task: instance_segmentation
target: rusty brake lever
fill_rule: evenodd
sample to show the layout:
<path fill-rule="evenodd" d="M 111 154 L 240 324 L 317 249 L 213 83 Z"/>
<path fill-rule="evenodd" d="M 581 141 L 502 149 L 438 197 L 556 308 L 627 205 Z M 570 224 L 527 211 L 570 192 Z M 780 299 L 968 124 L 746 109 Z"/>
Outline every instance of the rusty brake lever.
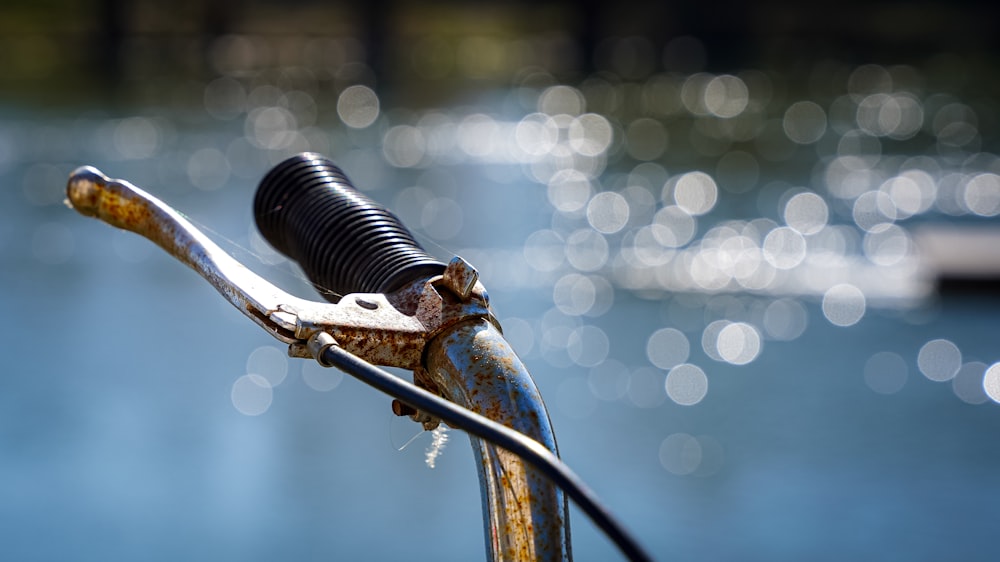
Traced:
<path fill-rule="evenodd" d="M 276 287 L 230 256 L 177 211 L 129 182 L 110 178 L 88 165 L 73 172 L 67 186 L 67 204 L 78 212 L 148 238 L 177 259 L 194 269 L 234 306 L 275 338 L 289 345 L 289 354 L 295 357 L 312 358 L 307 346 L 308 338 L 321 331 L 328 333 L 347 351 L 373 364 L 413 370 L 419 367 L 424 347 L 434 336 L 455 323 L 476 318 L 492 318 L 487 294 L 474 268 L 458 256 L 454 257 L 440 276 L 419 280 L 393 293 L 356 293 L 344 296 L 338 303 L 317 302 L 299 298 Z"/>

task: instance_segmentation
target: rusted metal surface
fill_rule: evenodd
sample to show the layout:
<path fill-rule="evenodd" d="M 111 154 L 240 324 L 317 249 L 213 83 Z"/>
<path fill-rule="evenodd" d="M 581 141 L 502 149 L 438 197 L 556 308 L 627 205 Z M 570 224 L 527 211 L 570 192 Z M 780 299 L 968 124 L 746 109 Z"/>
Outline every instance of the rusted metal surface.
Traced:
<path fill-rule="evenodd" d="M 77 170 L 70 176 L 67 187 L 67 203 L 81 214 L 94 217 L 114 226 L 134 232 L 148 238 L 176 258 L 194 269 L 214 286 L 228 301 L 278 339 L 287 343 L 297 340 L 294 334 L 296 325 L 293 310 L 309 302 L 288 296 L 229 256 L 173 209 L 127 182 L 108 178 L 92 167 L 85 167 Z"/>
<path fill-rule="evenodd" d="M 413 370 L 417 385 L 531 437 L 553 453 L 557 453 L 554 435 L 543 402 L 528 372 L 502 336 L 489 307 L 489 298 L 474 268 L 460 258 L 453 259 L 441 276 L 416 281 L 390 294 L 358 293 L 343 296 L 337 304 L 310 301 L 285 293 L 245 267 L 222 250 L 176 211 L 128 182 L 108 178 L 92 167 L 83 167 L 71 174 L 67 187 L 67 203 L 78 212 L 144 236 L 199 273 L 235 307 L 277 339 L 289 345 L 289 354 L 296 357 L 318 357 L 315 335 L 330 334 L 338 346 L 370 363 Z M 570 558 L 568 514 L 564 493 L 518 457 L 483 440 L 472 437 L 482 492 L 488 554 L 495 561 L 566 560 Z M 437 426 L 437 420 L 400 403 L 393 406 L 398 415 L 407 415 L 430 430 Z"/>
<path fill-rule="evenodd" d="M 557 455 L 555 438 L 544 404 L 527 370 L 494 325 L 485 319 L 466 321 L 448 330 L 432 341 L 427 351 L 427 372 L 446 398 L 531 437 Z M 570 559 L 570 548 L 567 504 L 564 494 L 545 477 L 523 462 L 521 458 L 480 439 L 472 438 L 481 484 L 486 538 L 491 550 L 492 561 L 565 560 Z"/>

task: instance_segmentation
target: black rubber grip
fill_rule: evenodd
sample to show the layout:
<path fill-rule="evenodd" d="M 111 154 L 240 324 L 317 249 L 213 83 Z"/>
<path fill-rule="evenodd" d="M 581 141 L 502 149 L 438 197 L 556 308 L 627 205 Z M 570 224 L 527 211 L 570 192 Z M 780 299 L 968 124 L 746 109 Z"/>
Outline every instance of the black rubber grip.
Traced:
<path fill-rule="evenodd" d="M 341 169 L 328 159 L 316 153 L 302 153 L 283 161 L 266 174 L 259 185 L 254 202 L 254 213 L 257 226 L 264 238 L 281 253 L 300 264 L 313 284 L 328 301 L 337 302 L 341 296 L 351 293 L 389 293 L 412 281 L 443 273 L 445 265 L 425 252 L 395 215 L 355 189 Z"/>

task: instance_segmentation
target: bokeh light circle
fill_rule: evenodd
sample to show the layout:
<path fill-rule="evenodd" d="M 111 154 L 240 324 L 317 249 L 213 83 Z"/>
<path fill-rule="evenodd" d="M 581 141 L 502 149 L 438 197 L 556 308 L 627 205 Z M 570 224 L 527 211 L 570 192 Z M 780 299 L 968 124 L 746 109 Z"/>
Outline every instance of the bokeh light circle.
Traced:
<path fill-rule="evenodd" d="M 882 191 L 875 190 L 866 192 L 856 199 L 852 211 L 854 220 L 858 227 L 869 232 L 877 232 L 886 228 L 897 220 L 897 209 L 889 195 Z"/>
<path fill-rule="evenodd" d="M 674 186 L 674 198 L 678 207 L 692 215 L 702 215 L 709 212 L 716 204 L 718 197 L 718 188 L 712 177 L 703 172 L 696 171 L 687 173 L 678 178 Z"/>
<path fill-rule="evenodd" d="M 587 113 L 576 118 L 569 124 L 568 135 L 570 147 L 579 154 L 586 156 L 598 156 L 607 151 L 613 140 L 613 128 L 606 118 L 597 114 Z"/>
<path fill-rule="evenodd" d="M 993 217 L 1000 214 L 1000 175 L 992 173 L 982 173 L 971 178 L 965 186 L 963 197 L 966 208 L 974 214 L 985 217 Z"/>
<path fill-rule="evenodd" d="M 807 248 L 805 240 L 799 232 L 789 227 L 778 227 L 769 232 L 765 238 L 762 247 L 762 251 L 764 258 L 769 264 L 778 269 L 790 269 L 796 267 L 805 259 Z"/>
<path fill-rule="evenodd" d="M 570 213 L 583 210 L 591 200 L 593 189 L 590 179 L 584 174 L 577 170 L 563 170 L 554 174 L 548 183 L 547 194 L 550 202 L 557 210 Z"/>
<path fill-rule="evenodd" d="M 708 392 L 708 380 L 706 375 L 700 367 L 692 364 L 685 363 L 676 366 L 669 371 L 664 384 L 667 395 L 672 401 L 680 405 L 690 406 L 701 402 Z"/>
<path fill-rule="evenodd" d="M 673 474 L 680 476 L 691 474 L 697 470 L 702 460 L 702 447 L 697 438 L 685 433 L 674 433 L 662 441 L 659 451 L 659 460 L 664 469 Z"/>
<path fill-rule="evenodd" d="M 726 362 L 735 365 L 745 365 L 756 359 L 761 350 L 761 340 L 759 332 L 752 325 L 742 322 L 735 322 L 727 325 L 718 333 L 716 348 L 720 357 Z"/>
<path fill-rule="evenodd" d="M 574 364 L 585 367 L 593 367 L 601 363 L 607 358 L 610 347 L 609 339 L 604 330 L 599 327 L 591 325 L 584 325 L 576 328 L 570 333 L 567 343 L 567 353 Z"/>
<path fill-rule="evenodd" d="M 962 366 L 962 354 L 958 347 L 952 342 L 946 339 L 935 339 L 924 344 L 919 351 L 917 361 L 918 366 L 922 374 L 932 381 L 940 382 L 949 380 L 954 377 Z"/>
<path fill-rule="evenodd" d="M 574 267 L 581 271 L 594 271 L 604 266 L 608 259 L 609 253 L 609 246 L 605 237 L 597 231 L 587 228 L 578 230 L 570 234 L 566 241 L 565 252 L 567 261 Z"/>
<path fill-rule="evenodd" d="M 865 313 L 867 304 L 865 294 L 854 285 L 844 283 L 833 286 L 825 292 L 822 302 L 822 308 L 824 315 L 832 324 L 843 327 L 852 326 L 861 320 Z"/>
<path fill-rule="evenodd" d="M 873 355 L 866 361 L 863 372 L 865 383 L 876 393 L 888 395 L 897 393 L 902 389 L 908 379 L 908 371 L 905 360 L 898 354 L 893 352 L 883 351 Z"/>
<path fill-rule="evenodd" d="M 646 409 L 658 407 L 666 400 L 665 385 L 665 377 L 661 371 L 650 367 L 641 367 L 632 371 L 628 379 L 627 395 L 632 404 L 637 407 Z"/>
<path fill-rule="evenodd" d="M 763 319 L 763 327 L 768 337 L 780 341 L 792 341 L 803 334 L 808 324 L 808 314 L 805 307 L 797 300 L 785 298 L 773 301 L 765 309 Z"/>
<path fill-rule="evenodd" d="M 652 364 L 662 369 L 670 369 L 686 361 L 690 352 L 690 344 L 686 336 L 679 330 L 667 327 L 656 330 L 647 340 L 646 351 L 647 357 Z"/>
<path fill-rule="evenodd" d="M 817 233 L 826 226 L 829 216 L 829 211 L 825 200 L 816 193 L 804 192 L 795 195 L 788 200 L 784 209 L 784 219 L 788 226 L 803 235 L 809 235 Z"/>
<path fill-rule="evenodd" d="M 343 373 L 337 369 L 324 367 L 315 361 L 306 361 L 302 363 L 301 376 L 304 383 L 311 389 L 321 392 L 328 392 L 337 388 L 344 379 Z"/>
<path fill-rule="evenodd" d="M 981 404 L 989 400 L 989 396 L 986 394 L 983 383 L 985 372 L 988 367 L 985 363 L 975 361 L 964 364 L 952 380 L 952 388 L 955 395 L 964 402 L 971 404 Z"/>
<path fill-rule="evenodd" d="M 262 414 L 268 410 L 272 402 L 273 396 L 272 386 L 264 376 L 254 374 L 247 374 L 240 377 L 233 383 L 231 391 L 231 401 L 235 408 L 244 415 L 253 416 Z"/>
<path fill-rule="evenodd" d="M 565 258 L 565 242 L 559 234 L 549 229 L 541 229 L 528 236 L 523 247 L 523 255 L 529 266 L 538 271 L 553 271 L 561 266 Z"/>
<path fill-rule="evenodd" d="M 597 299 L 597 288 L 594 282 L 590 277 L 576 273 L 570 273 L 560 278 L 555 284 L 553 290 L 553 302 L 560 311 L 569 316 L 579 316 L 585 314 L 593 308 Z"/>
<path fill-rule="evenodd" d="M 995 402 L 1000 403 L 1000 363 L 993 363 L 986 371 L 983 377 L 983 388 L 989 398 Z"/>
<path fill-rule="evenodd" d="M 662 208 L 655 213 L 652 224 L 655 228 L 651 229 L 651 233 L 658 243 L 668 248 L 677 248 L 685 245 L 693 239 L 697 225 L 696 219 L 677 205 L 670 205 Z"/>
<path fill-rule="evenodd" d="M 277 386 L 283 382 L 286 377 L 288 370 L 288 361 L 286 352 L 274 346 L 266 345 L 257 348 L 249 354 L 246 364 L 246 369 L 248 374 L 256 374 L 265 378 L 271 386 Z"/>
<path fill-rule="evenodd" d="M 337 105 L 337 112 L 343 123 L 349 127 L 357 129 L 363 129 L 373 124 L 378 117 L 380 109 L 378 97 L 372 89 L 362 85 L 355 85 L 345 88 L 338 98 Z"/>
<path fill-rule="evenodd" d="M 725 361 L 719 352 L 718 347 L 718 337 L 724 328 L 732 323 L 728 320 L 715 320 L 707 325 L 703 330 L 701 342 L 703 351 L 713 360 L 721 362 Z"/>
<path fill-rule="evenodd" d="M 627 200 L 619 193 L 607 191 L 595 195 L 587 205 L 587 219 L 592 228 L 604 234 L 612 234 L 621 230 L 628 222 L 630 210 Z"/>
<path fill-rule="evenodd" d="M 747 108 L 749 101 L 749 92 L 745 83 L 738 77 L 730 75 L 721 75 L 711 79 L 705 86 L 703 105 L 712 115 L 722 118 L 732 118 L 738 116 Z"/>
<path fill-rule="evenodd" d="M 782 122 L 785 133 L 792 141 L 798 144 L 811 144 L 817 142 L 824 134 L 827 128 L 827 117 L 822 107 L 811 101 L 799 101 L 791 105 L 786 111 Z"/>

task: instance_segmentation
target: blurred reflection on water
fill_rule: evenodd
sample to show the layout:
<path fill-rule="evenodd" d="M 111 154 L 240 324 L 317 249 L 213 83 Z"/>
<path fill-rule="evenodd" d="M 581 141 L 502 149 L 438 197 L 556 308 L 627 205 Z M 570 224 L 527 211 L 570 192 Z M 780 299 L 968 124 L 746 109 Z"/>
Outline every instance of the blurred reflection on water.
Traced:
<path fill-rule="evenodd" d="M 300 274 L 263 242 L 250 223 L 250 202 L 258 177 L 289 154 L 309 150 L 330 154 L 359 186 L 394 210 L 434 255 L 460 254 L 480 269 L 511 342 L 531 368 L 552 412 L 563 455 L 659 557 L 739 560 L 881 558 L 889 551 L 904 559 L 988 559 L 993 536 L 1000 413 L 1000 355 L 995 344 L 997 302 L 990 297 L 934 295 L 935 266 L 920 252 L 918 228 L 945 224 L 995 227 L 1000 208 L 1000 173 L 994 103 L 966 97 L 929 70 L 910 66 L 815 64 L 805 89 L 787 85 L 783 76 L 750 69 L 723 75 L 661 64 L 639 55 L 652 47 L 633 37 L 612 45 L 611 67 L 569 83 L 540 67 L 520 67 L 513 83 L 467 103 L 420 109 L 396 105 L 372 84 L 348 39 L 315 39 L 299 44 L 301 65 L 263 72 L 255 58 L 268 45 L 261 37 L 231 35 L 211 47 L 217 76 L 197 85 L 200 104 L 180 110 L 151 103 L 136 111 L 65 116 L 9 111 L 0 123 L 0 282 L 8 319 L 0 328 L 7 361 L 0 399 L 0 519 L 11 532 L 1 548 L 9 559 L 425 558 L 463 560 L 482 556 L 478 495 L 470 453 L 456 444 L 429 471 L 421 459 L 429 437 L 397 453 L 387 400 L 349 379 L 290 358 L 214 294 L 206 284 L 143 240 L 80 217 L 61 206 L 65 177 L 78 165 L 91 164 L 145 188 L 188 214 L 240 260 L 298 294 L 312 294 Z M 431 78 L 452 64 L 481 73 L 507 63 L 514 43 L 484 38 L 456 50 L 430 37 L 413 48 L 416 71 Z M 606 540 L 577 514 L 573 536 L 579 560 L 612 557 Z M 703 48 L 688 36 L 668 45 L 663 58 Z"/>

